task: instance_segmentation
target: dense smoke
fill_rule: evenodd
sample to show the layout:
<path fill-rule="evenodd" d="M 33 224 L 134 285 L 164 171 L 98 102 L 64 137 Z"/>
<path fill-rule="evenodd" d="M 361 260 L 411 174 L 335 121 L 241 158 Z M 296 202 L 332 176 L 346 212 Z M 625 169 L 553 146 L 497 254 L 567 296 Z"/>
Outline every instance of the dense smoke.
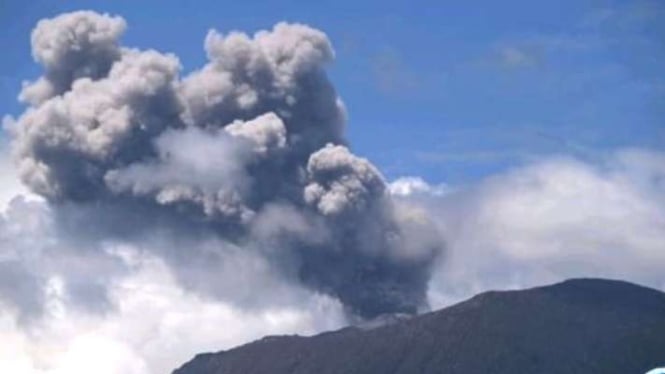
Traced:
<path fill-rule="evenodd" d="M 200 236 L 214 236 L 222 254 L 227 246 L 263 256 L 284 278 L 296 280 L 311 289 L 338 298 L 350 314 L 364 319 L 395 312 L 414 313 L 426 306 L 426 293 L 431 267 L 443 248 L 437 229 L 420 210 L 391 200 L 384 178 L 374 165 L 350 152 L 343 135 L 346 112 L 324 69 L 334 58 L 333 48 L 324 33 L 304 25 L 280 23 L 271 30 L 254 34 L 209 32 L 204 41 L 209 63 L 183 77 L 176 55 L 124 47 L 119 43 L 126 26 L 124 19 L 90 12 L 74 12 L 39 22 L 32 35 L 33 58 L 44 67 L 43 76 L 23 87 L 20 98 L 29 108 L 8 127 L 13 137 L 12 148 L 21 179 L 31 190 L 45 198 L 55 212 L 60 229 L 96 239 L 146 237 L 155 231 L 169 231 L 181 248 L 158 251 L 188 286 L 206 289 L 178 268 L 184 263 L 204 263 L 214 268 L 215 263 L 201 245 L 187 245 Z"/>

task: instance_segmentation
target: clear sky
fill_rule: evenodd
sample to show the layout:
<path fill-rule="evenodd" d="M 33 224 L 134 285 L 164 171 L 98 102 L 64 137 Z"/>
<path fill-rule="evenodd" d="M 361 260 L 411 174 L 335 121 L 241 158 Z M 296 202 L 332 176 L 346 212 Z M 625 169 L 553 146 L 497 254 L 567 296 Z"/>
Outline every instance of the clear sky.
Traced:
<path fill-rule="evenodd" d="M 336 48 L 337 58 L 329 73 L 349 111 L 348 136 L 356 152 L 373 160 L 390 180 L 402 175 L 418 175 L 434 183 L 466 184 L 516 164 L 557 153 L 573 154 L 581 158 L 592 158 L 616 149 L 630 147 L 662 149 L 665 142 L 665 3 L 655 1 L 492 1 L 464 2 L 438 1 L 414 3 L 394 1 L 268 1 L 264 2 L 196 1 L 23 1 L 5 0 L 0 3 L 0 15 L 4 30 L 0 35 L 0 46 L 5 52 L 0 60 L 0 114 L 17 114 L 23 110 L 15 98 L 23 80 L 36 78 L 40 69 L 31 59 L 28 33 L 39 19 L 78 9 L 89 9 L 123 16 L 129 25 L 122 44 L 175 53 L 181 60 L 185 73 L 204 64 L 203 39 L 208 29 L 253 31 L 266 28 L 281 20 L 306 23 L 326 32 Z"/>

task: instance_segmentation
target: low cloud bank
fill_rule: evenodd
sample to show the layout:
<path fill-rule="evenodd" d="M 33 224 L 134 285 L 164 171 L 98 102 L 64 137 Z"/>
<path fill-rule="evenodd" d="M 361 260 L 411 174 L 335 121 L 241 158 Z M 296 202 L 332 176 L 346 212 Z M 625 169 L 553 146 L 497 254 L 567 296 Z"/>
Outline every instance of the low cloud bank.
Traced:
<path fill-rule="evenodd" d="M 496 175 L 472 186 L 440 194 L 440 187 L 423 186 L 418 182 L 411 193 L 401 196 L 425 206 L 445 234 L 449 247 L 448 257 L 436 271 L 430 285 L 430 302 L 437 307 L 485 290 L 529 287 L 557 281 L 572 277 L 604 277 L 622 279 L 665 290 L 665 277 L 661 271 L 665 262 L 665 154 L 658 151 L 628 149 L 611 153 L 596 161 L 585 161 L 565 156 L 553 157 Z M 406 183 L 404 179 L 393 184 Z"/>

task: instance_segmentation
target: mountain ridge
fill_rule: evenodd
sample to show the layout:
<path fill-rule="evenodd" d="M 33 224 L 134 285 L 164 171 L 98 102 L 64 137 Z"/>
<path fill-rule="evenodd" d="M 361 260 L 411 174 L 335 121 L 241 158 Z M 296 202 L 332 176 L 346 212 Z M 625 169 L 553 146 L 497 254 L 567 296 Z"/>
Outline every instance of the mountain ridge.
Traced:
<path fill-rule="evenodd" d="M 623 281 L 588 278 L 577 278 L 552 285 L 512 291 L 488 291 L 446 308 L 405 319 L 398 319 L 389 324 L 369 329 L 353 326 L 308 337 L 295 335 L 270 336 L 226 351 L 200 354 L 172 373 L 177 374 L 253 374 L 356 373 L 360 374 L 419 373 L 504 373 L 527 372 L 558 373 L 645 373 L 650 369 L 665 365 L 665 294 L 657 290 Z"/>

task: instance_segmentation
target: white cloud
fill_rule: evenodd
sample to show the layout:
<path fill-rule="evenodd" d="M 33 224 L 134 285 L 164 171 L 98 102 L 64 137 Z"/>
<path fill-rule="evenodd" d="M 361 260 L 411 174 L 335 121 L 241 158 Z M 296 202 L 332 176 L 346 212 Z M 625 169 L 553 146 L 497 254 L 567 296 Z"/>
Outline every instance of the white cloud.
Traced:
<path fill-rule="evenodd" d="M 263 258 L 249 251 L 229 249 L 220 263 L 211 253 L 221 245 L 209 238 L 175 243 L 172 236 L 156 233 L 148 239 L 123 242 L 91 242 L 82 237 L 70 237 L 55 224 L 57 213 L 42 201 L 26 201 L 19 197 L 12 200 L 0 217 L 0 373 L 35 374 L 121 373 L 126 374 L 152 374 L 169 372 L 190 359 L 196 353 L 225 349 L 271 334 L 311 333 L 337 328 L 345 323 L 345 316 L 339 301 L 307 290 L 274 273 Z M 159 250 L 180 251 L 181 258 L 190 257 L 194 246 L 201 246 L 200 251 L 209 254 L 205 260 L 213 262 L 207 267 L 198 262 L 186 262 L 176 269 L 166 263 L 172 259 L 159 256 Z M 103 289 L 93 287 L 101 282 Z"/>
<path fill-rule="evenodd" d="M 6 209 L 10 200 L 19 194 L 26 195 L 30 195 L 25 187 L 21 183 L 17 175 L 13 164 L 11 160 L 9 147 L 6 141 L 2 140 L 3 134 L 0 127 L 0 213 L 4 212 Z"/>
<path fill-rule="evenodd" d="M 436 196 L 441 196 L 451 192 L 451 188 L 444 184 L 433 185 L 429 184 L 421 177 L 409 176 L 407 177 L 400 177 L 389 184 L 388 188 L 391 195 L 398 196 L 410 196 L 420 194 L 430 194 Z"/>
<path fill-rule="evenodd" d="M 423 204 L 437 220 L 445 232 L 449 247 L 446 261 L 438 270 L 431 284 L 430 298 L 434 306 L 440 306 L 488 289 L 527 287 L 561 280 L 571 277 L 599 277 L 618 278 L 665 289 L 665 276 L 662 272 L 665 262 L 665 153 L 639 150 L 628 150 L 615 153 L 597 164 L 563 157 L 542 161 L 492 177 L 471 188 L 440 196 L 430 196 Z"/>
<path fill-rule="evenodd" d="M 123 248 L 123 256 L 138 268 L 134 274 L 119 281 L 112 288 L 111 293 L 118 310 L 101 315 L 91 315 L 72 309 L 57 291 L 57 279 L 52 279 L 54 291 L 50 293 L 47 315 L 38 325 L 26 329 L 18 327 L 7 312 L 0 314 L 0 373 L 76 374 L 99 373 L 148 374 L 169 372 L 191 358 L 196 353 L 221 350 L 270 334 L 311 333 L 341 326 L 343 318 L 339 304 L 329 298 L 313 294 L 301 304 L 254 310 L 244 310 L 231 304 L 199 297 L 182 289 L 161 259 Z"/>
<path fill-rule="evenodd" d="M 573 277 L 592 276 L 619 278 L 665 289 L 665 277 L 662 273 L 665 254 L 665 153 L 629 150 L 615 153 L 597 164 L 563 157 L 546 160 L 497 175 L 467 189 L 452 189 L 444 185 L 431 186 L 418 177 L 401 178 L 389 186 L 394 197 L 419 203 L 434 216 L 448 239 L 448 254 L 433 276 L 429 295 L 432 306 L 436 308 L 486 290 L 528 287 Z M 37 322 L 28 326 L 18 324 L 12 310 L 4 308 L 0 316 L 0 372 L 49 374 L 102 372 L 150 374 L 168 372 L 198 353 L 224 349 L 270 334 L 312 333 L 339 327 L 345 323 L 342 309 L 337 301 L 301 289 L 285 303 L 266 302 L 248 306 L 241 302 L 245 296 L 207 297 L 186 288 L 163 259 L 137 247 L 114 244 L 106 247 L 105 255 L 119 258 L 130 271 L 126 276 L 109 279 L 109 299 L 115 309 L 98 315 L 77 307 L 63 290 L 64 278 L 45 264 L 50 259 L 24 255 L 22 261 L 45 274 L 45 313 Z M 33 235 L 51 241 L 43 222 L 26 213 L 10 212 L 23 231 L 0 231 L 6 240 L 20 235 L 27 249 Z M 262 298 L 264 292 L 289 293 L 286 283 L 271 287 L 258 287 L 254 298 Z M 263 266 L 250 258 L 229 261 L 234 266 L 248 261 L 252 267 L 241 270 L 263 273 Z M 95 263 L 102 260 L 78 257 L 64 262 L 85 261 Z M 223 279 L 235 279 L 231 268 L 225 269 Z M 270 275 L 260 274 L 249 278 L 262 279 Z M 163 245 L 162 240 L 141 245 Z M 27 209 L 19 205 L 12 209 Z"/>

